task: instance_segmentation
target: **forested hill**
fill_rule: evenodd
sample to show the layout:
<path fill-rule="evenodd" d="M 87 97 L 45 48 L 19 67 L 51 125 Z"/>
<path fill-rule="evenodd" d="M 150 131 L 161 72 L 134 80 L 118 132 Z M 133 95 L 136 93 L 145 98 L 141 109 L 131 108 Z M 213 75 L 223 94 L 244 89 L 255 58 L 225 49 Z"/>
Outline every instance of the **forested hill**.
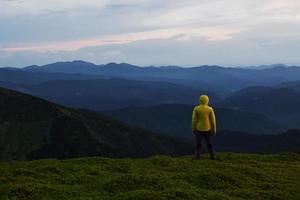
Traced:
<path fill-rule="evenodd" d="M 38 98 L 10 90 L 0 88 L 0 160 L 23 159 L 52 158 L 68 158 L 84 156 L 101 156 L 122 157 L 126 156 L 135 157 L 141 157 L 158 154 L 177 155 L 187 154 L 191 153 L 191 147 L 184 142 L 173 138 L 152 133 L 139 128 L 134 128 L 103 115 L 89 111 L 78 111 L 54 104 Z"/>

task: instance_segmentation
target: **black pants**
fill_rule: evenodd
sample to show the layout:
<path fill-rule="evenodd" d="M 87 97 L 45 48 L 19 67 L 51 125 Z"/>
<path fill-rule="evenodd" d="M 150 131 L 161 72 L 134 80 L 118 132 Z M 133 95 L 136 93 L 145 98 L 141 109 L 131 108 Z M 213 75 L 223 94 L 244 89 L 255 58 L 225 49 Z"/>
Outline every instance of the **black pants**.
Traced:
<path fill-rule="evenodd" d="M 195 131 L 196 143 L 196 154 L 197 158 L 200 158 L 200 156 L 202 148 L 203 138 L 205 141 L 207 146 L 212 159 L 214 159 L 214 153 L 212 141 L 212 135 L 210 131 L 197 131 L 196 133 Z"/>

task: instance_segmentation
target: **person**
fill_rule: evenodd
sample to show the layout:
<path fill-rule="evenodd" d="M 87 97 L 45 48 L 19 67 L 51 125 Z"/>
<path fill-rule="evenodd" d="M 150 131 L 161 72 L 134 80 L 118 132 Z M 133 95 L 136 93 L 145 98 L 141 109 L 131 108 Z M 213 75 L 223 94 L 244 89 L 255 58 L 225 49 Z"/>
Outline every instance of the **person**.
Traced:
<path fill-rule="evenodd" d="M 201 95 L 199 99 L 200 104 L 197 106 L 195 106 L 193 111 L 192 118 L 192 131 L 195 136 L 196 140 L 196 159 L 201 159 L 201 154 L 202 144 L 203 138 L 204 138 L 208 148 L 210 155 L 211 160 L 215 160 L 214 150 L 213 148 L 212 139 L 212 135 L 216 135 L 216 119 L 215 114 L 213 108 L 209 106 L 209 97 L 206 95 Z"/>

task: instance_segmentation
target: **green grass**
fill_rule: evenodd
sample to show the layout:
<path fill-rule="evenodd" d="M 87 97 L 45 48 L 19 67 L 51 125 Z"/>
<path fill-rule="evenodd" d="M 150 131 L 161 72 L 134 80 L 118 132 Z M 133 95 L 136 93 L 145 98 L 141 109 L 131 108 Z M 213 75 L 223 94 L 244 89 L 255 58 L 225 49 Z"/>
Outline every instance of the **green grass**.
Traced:
<path fill-rule="evenodd" d="M 230 199 L 260 199 L 285 200 L 300 199 L 300 155 L 290 153 L 274 155 L 264 155 L 220 153 L 217 161 L 210 161 L 207 156 L 201 161 L 194 160 L 191 156 L 183 157 L 175 157 L 157 156 L 145 159 L 114 159 L 95 157 L 66 160 L 49 160 L 6 162 L 0 164 L 0 199 L 99 199 L 146 200 L 159 200 L 180 199 L 184 200 L 201 199 L 223 200 Z"/>

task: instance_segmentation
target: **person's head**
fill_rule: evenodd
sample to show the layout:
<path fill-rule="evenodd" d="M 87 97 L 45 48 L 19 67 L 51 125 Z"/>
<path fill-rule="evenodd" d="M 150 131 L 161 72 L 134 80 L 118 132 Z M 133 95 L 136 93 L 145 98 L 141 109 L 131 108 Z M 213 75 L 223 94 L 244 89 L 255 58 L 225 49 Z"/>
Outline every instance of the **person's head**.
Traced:
<path fill-rule="evenodd" d="M 201 95 L 199 99 L 200 104 L 203 105 L 208 105 L 209 101 L 209 97 L 206 95 Z"/>

